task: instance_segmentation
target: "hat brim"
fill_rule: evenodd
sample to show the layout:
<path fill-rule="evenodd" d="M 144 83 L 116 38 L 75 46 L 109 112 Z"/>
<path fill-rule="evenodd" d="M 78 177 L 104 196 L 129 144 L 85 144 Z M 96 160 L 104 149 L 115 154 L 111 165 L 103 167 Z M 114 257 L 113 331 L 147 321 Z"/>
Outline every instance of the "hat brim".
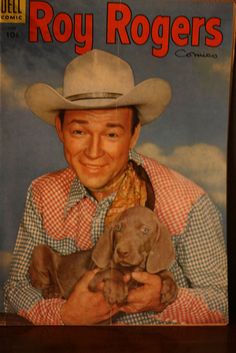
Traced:
<path fill-rule="evenodd" d="M 139 119 L 142 125 L 146 124 L 150 122 L 161 115 L 170 101 L 171 97 L 171 88 L 168 82 L 159 78 L 151 78 L 140 83 L 127 93 L 115 99 L 86 99 L 75 101 L 71 101 L 62 96 L 59 92 L 48 85 L 43 83 L 38 83 L 31 86 L 26 90 L 25 97 L 26 102 L 33 113 L 49 124 L 54 125 L 55 123 L 55 118 L 61 110 L 78 110 L 116 108 L 127 106 L 135 106 L 138 112 Z"/>

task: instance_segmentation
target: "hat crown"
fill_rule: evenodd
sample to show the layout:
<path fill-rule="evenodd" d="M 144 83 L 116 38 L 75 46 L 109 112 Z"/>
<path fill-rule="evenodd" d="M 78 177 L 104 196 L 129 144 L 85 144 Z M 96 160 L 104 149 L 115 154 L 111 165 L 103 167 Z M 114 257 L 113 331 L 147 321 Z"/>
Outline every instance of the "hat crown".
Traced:
<path fill-rule="evenodd" d="M 168 82 L 158 77 L 150 78 L 135 85 L 133 73 L 131 68 L 128 63 L 117 56 L 101 50 L 95 49 L 79 56 L 70 62 L 66 68 L 64 76 L 64 86 L 63 93 L 44 83 L 36 83 L 27 88 L 25 95 L 26 102 L 32 111 L 39 117 L 51 125 L 55 125 L 55 120 L 60 110 L 109 109 L 131 106 L 137 107 L 138 117 L 142 125 L 150 122 L 161 115 L 171 98 L 171 88 Z"/>
<path fill-rule="evenodd" d="M 90 51 L 83 55 L 76 58 L 69 63 L 65 70 L 64 81 L 64 89 L 63 93 L 64 97 L 68 97 L 80 94 L 108 93 L 125 94 L 129 92 L 134 86 L 134 79 L 132 70 L 128 63 L 118 57 L 104 51 L 95 49 L 95 50 Z"/>

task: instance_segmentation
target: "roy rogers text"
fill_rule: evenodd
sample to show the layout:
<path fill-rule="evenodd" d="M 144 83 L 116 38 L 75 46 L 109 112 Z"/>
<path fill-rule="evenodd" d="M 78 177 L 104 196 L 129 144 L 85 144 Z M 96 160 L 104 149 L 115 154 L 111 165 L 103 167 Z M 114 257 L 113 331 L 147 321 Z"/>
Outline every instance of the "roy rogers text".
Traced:
<path fill-rule="evenodd" d="M 217 47 L 221 45 L 223 40 L 223 36 L 221 30 L 221 19 L 216 17 L 204 18 L 206 17 L 191 17 L 179 16 L 172 19 L 170 16 L 161 16 L 157 14 L 151 19 L 144 14 L 134 16 L 130 7 L 124 3 L 118 3 L 108 2 L 107 7 L 106 30 L 104 37 L 106 40 L 106 44 L 113 45 L 120 43 L 125 45 L 129 45 L 133 43 L 137 45 L 143 45 L 150 41 L 152 42 L 151 54 L 159 58 L 164 57 L 169 53 L 170 42 L 177 47 L 191 46 L 196 47 L 203 45 L 207 47 Z M 55 41 L 63 43 L 73 39 L 75 42 L 75 52 L 80 55 L 92 49 L 94 44 L 93 33 L 95 14 L 91 13 L 75 13 L 72 15 L 65 12 L 55 13 L 52 5 L 43 1 L 30 1 L 29 31 L 29 42 L 37 42 L 41 39 L 45 42 L 51 43 Z"/>

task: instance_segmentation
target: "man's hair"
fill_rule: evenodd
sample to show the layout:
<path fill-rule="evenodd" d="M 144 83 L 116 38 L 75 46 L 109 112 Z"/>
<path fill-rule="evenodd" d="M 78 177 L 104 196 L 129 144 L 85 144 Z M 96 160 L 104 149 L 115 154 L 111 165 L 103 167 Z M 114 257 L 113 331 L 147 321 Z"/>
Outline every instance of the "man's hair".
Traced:
<path fill-rule="evenodd" d="M 137 109 L 133 106 L 131 107 L 133 111 L 132 121 L 131 130 L 131 134 L 133 135 L 135 130 L 139 123 L 140 122 L 138 117 L 138 113 Z M 61 110 L 58 115 L 60 119 L 61 123 L 62 126 L 64 122 L 64 118 L 65 110 Z"/>

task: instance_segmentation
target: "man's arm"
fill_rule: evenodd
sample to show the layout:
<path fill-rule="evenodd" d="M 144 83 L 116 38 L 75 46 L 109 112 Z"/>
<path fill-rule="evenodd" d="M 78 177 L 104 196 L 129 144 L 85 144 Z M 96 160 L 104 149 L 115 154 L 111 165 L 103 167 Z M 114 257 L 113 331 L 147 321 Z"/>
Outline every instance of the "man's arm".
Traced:
<path fill-rule="evenodd" d="M 15 312 L 31 321 L 35 324 L 63 324 L 60 315 L 61 306 L 64 304 L 64 300 L 60 299 L 54 299 L 44 300 L 39 291 L 32 287 L 29 280 L 28 270 L 30 265 L 31 255 L 34 247 L 39 244 L 46 244 L 46 235 L 42 224 L 42 220 L 40 215 L 34 204 L 32 194 L 32 188 L 30 187 L 27 194 L 25 209 L 22 221 L 20 226 L 14 251 L 10 274 L 9 278 L 5 286 L 5 293 L 4 297 L 5 303 L 5 312 Z"/>
<path fill-rule="evenodd" d="M 29 320 L 35 324 L 40 325 L 84 324 L 93 324 L 107 319 L 118 310 L 115 308 L 110 308 L 106 302 L 101 292 L 95 293 L 89 292 L 87 287 L 89 279 L 94 275 L 93 271 L 89 272 L 78 284 L 68 300 L 58 298 L 48 299 L 44 299 L 39 291 L 31 286 L 28 273 L 32 251 L 36 245 L 47 243 L 47 236 L 44 230 L 43 225 L 42 218 L 33 201 L 32 188 L 28 191 L 24 215 L 20 227 L 13 256 L 13 261 L 10 273 L 10 277 L 5 286 L 5 312 L 15 312 Z"/>
<path fill-rule="evenodd" d="M 177 245 L 177 261 L 179 265 L 183 270 L 184 275 L 189 284 L 189 288 L 180 288 L 178 297 L 175 303 L 172 304 L 158 317 L 163 319 L 169 317 L 174 318 L 179 323 L 200 324 L 209 323 L 226 323 L 228 315 L 227 282 L 227 261 L 226 250 L 221 221 L 221 218 L 218 211 L 209 199 L 207 195 L 203 195 L 193 207 L 189 215 L 189 219 L 184 232 Z"/>

